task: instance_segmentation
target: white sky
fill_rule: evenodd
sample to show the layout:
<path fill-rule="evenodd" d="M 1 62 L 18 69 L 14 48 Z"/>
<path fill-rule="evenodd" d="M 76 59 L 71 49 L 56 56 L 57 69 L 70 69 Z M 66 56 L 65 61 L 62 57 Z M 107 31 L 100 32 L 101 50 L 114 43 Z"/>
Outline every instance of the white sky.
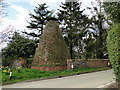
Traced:
<path fill-rule="evenodd" d="M 2 32 L 7 26 L 11 25 L 15 27 L 17 31 L 18 30 L 25 30 L 23 29 L 27 30 L 26 27 L 28 24 L 26 20 L 29 20 L 29 9 L 32 13 L 34 11 L 32 10 L 36 7 L 37 3 L 42 4 L 42 3 L 46 3 L 47 5 L 48 7 L 49 5 L 49 9 L 57 10 L 59 7 L 60 4 L 61 6 L 61 2 L 65 2 L 65 0 L 58 0 L 60 1 L 56 0 L 6 0 L 9 1 L 10 6 L 9 6 L 7 10 L 9 10 L 8 12 L 8 16 L 2 19 L 2 22 L 4 23 L 0 24 L 0 32 Z M 82 6 L 84 9 L 87 5 L 87 7 L 90 6 L 91 6 L 91 2 L 93 2 L 96 0 L 80 0 L 81 3 L 82 1 Z M 18 5 L 13 3 L 16 2 L 20 4 Z M 24 3 L 26 3 L 26 5 L 21 5 Z M 33 7 L 32 9 L 28 7 Z M 16 12 L 18 13 L 15 13 Z M 10 15 L 12 16 L 9 16 Z"/>
<path fill-rule="evenodd" d="M 29 24 L 25 21 L 28 20 L 29 20 L 29 11 L 30 9 L 26 7 L 25 9 L 22 5 L 19 5 L 19 6 L 12 3 L 13 2 L 23 2 L 21 1 L 29 3 L 30 5 L 35 7 L 37 4 L 38 3 L 42 4 L 43 3 L 47 3 L 47 5 L 48 5 L 50 9 L 57 10 L 58 9 L 60 4 L 62 4 L 60 3 L 65 1 L 63 0 L 58 0 L 60 1 L 56 0 L 48 0 L 50 1 L 46 0 L 25 0 L 27 1 L 23 0 L 12 0 L 11 5 L 8 7 L 11 8 L 16 11 L 19 12 L 19 13 L 15 15 L 15 16 L 17 17 L 13 20 L 14 19 L 8 19 L 10 18 L 6 17 L 1 21 L 5 22 L 0 26 L 0 30 L 4 30 L 4 28 L 8 26 L 10 24 L 14 26 L 18 29 L 21 30 L 25 29 L 25 26 Z M 82 7 L 89 6 L 91 6 L 91 1 L 95 1 L 93 0 L 81 0 L 83 4 L 82 3 Z M 13 18 L 14 16 L 14 15 L 12 16 Z M 8 13 L 9 15 L 9 10 Z"/>

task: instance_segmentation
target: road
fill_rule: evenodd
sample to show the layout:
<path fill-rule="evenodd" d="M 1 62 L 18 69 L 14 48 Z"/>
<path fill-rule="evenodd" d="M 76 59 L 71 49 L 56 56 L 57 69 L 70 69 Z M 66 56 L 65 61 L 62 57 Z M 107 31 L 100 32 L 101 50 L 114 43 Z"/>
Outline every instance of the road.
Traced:
<path fill-rule="evenodd" d="M 89 73 L 78 75 L 65 77 L 53 79 L 44 80 L 31 82 L 22 83 L 18 83 L 10 85 L 6 85 L 2 87 L 5 88 L 98 88 L 100 86 L 108 83 L 114 81 L 113 78 L 114 78 L 113 71 L 111 70 L 104 70 L 106 71 L 102 71 L 91 73 Z"/>

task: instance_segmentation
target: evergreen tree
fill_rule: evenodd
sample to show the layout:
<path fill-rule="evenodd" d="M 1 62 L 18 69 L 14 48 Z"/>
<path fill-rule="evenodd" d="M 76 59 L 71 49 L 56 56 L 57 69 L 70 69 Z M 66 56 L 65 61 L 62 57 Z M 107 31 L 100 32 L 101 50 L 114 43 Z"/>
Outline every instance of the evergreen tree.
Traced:
<path fill-rule="evenodd" d="M 112 22 L 113 23 L 120 23 L 120 1 L 118 2 L 104 2 L 103 5 L 105 11 L 108 17 Z"/>
<path fill-rule="evenodd" d="M 83 41 L 85 45 L 84 49 L 84 53 L 83 54 L 85 59 L 96 59 L 96 38 L 93 37 L 95 36 L 93 32 L 90 31 L 89 30 L 85 36 L 85 39 Z"/>
<path fill-rule="evenodd" d="M 106 57 L 107 55 L 106 41 L 107 31 L 108 31 L 107 24 L 106 25 L 107 21 L 105 17 L 105 13 L 104 15 L 105 12 L 103 11 L 102 4 L 100 1 L 97 6 L 93 6 L 93 11 L 92 9 L 93 14 L 91 18 L 91 26 L 90 27 L 94 32 L 93 37 L 94 35 L 95 41 L 95 47 L 96 51 L 95 49 L 96 53 L 95 51 L 96 54 L 96 58 L 103 59 L 104 58 L 108 58 Z M 89 9 L 91 9 L 90 7 Z"/>
<path fill-rule="evenodd" d="M 82 38 L 84 35 L 84 30 L 85 32 L 87 25 L 86 27 L 87 23 L 86 25 L 87 21 L 87 16 L 83 14 L 84 10 L 81 10 L 81 2 L 80 4 L 77 0 L 76 2 L 68 2 L 62 3 L 61 7 L 60 5 L 61 9 L 61 11 L 59 8 L 59 11 L 57 15 L 58 15 L 58 19 L 59 19 L 61 25 L 61 29 L 62 31 L 67 44 L 68 45 L 71 56 L 71 58 L 75 58 L 74 51 L 75 53 L 75 43 L 76 45 L 77 47 L 81 45 Z M 77 44 L 76 43 L 76 41 L 78 41 Z"/>
<path fill-rule="evenodd" d="M 38 8 L 37 6 L 34 10 L 34 14 L 30 13 L 30 15 L 29 13 L 31 20 L 27 22 L 30 24 L 26 27 L 30 30 L 32 31 L 30 33 L 26 32 L 23 33 L 26 33 L 28 35 L 33 37 L 34 39 L 35 37 L 38 43 L 39 36 L 40 38 L 42 33 L 43 33 L 43 29 L 46 22 L 48 18 L 52 16 L 53 12 L 53 11 L 48 10 L 48 6 L 44 3 L 45 4 L 38 4 Z"/>
<path fill-rule="evenodd" d="M 27 58 L 29 58 L 34 55 L 35 51 L 36 46 L 37 47 L 35 40 L 32 40 L 28 38 L 23 37 L 23 36 L 16 32 L 15 32 L 13 36 L 12 36 L 10 41 L 7 46 L 7 48 L 6 46 L 3 50 L 2 48 L 2 52 L 3 64 L 12 63 L 12 59 L 13 60 L 20 57 Z"/>

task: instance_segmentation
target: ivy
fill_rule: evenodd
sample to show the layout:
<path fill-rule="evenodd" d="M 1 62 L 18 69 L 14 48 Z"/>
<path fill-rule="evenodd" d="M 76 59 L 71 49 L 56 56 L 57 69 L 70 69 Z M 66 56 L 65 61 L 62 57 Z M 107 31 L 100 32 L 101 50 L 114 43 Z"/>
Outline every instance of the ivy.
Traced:
<path fill-rule="evenodd" d="M 111 30 L 109 31 L 107 39 L 107 45 L 109 57 L 111 63 L 114 70 L 114 72 L 116 76 L 116 80 L 119 84 L 119 88 L 120 86 L 120 23 L 116 24 L 113 25 Z"/>

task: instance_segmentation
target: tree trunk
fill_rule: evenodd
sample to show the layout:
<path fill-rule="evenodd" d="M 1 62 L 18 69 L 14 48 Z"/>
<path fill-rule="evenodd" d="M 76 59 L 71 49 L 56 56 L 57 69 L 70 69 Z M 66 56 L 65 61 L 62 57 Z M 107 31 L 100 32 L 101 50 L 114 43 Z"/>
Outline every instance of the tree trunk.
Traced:
<path fill-rule="evenodd" d="M 70 45 L 70 51 L 71 59 L 73 59 L 73 51 L 72 42 Z"/>
<path fill-rule="evenodd" d="M 118 83 L 118 90 L 120 90 L 120 80 Z"/>

